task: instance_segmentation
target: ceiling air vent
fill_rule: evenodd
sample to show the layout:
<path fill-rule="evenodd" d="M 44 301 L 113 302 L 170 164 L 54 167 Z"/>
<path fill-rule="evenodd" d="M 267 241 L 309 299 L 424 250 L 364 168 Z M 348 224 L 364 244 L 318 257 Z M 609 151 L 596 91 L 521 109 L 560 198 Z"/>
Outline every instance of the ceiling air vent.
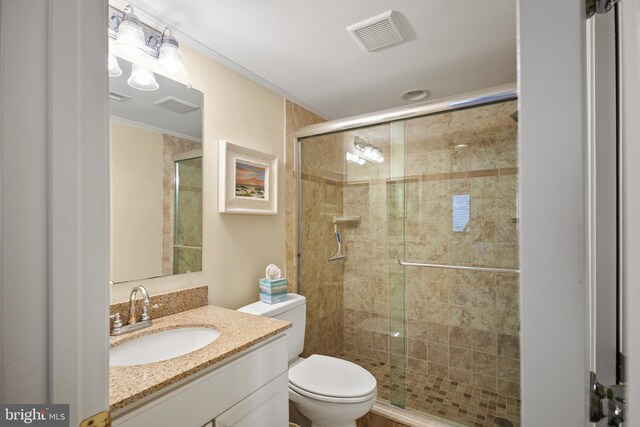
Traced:
<path fill-rule="evenodd" d="M 168 96 L 153 103 L 160 107 L 180 114 L 184 114 L 191 111 L 196 110 L 199 108 L 198 106 L 177 98 L 170 96 Z"/>
<path fill-rule="evenodd" d="M 366 51 L 372 51 L 404 41 L 405 37 L 401 32 L 398 23 L 397 13 L 393 11 L 389 11 L 384 13 L 347 27 L 347 29 Z"/>
<path fill-rule="evenodd" d="M 126 95 L 111 91 L 109 91 L 109 98 L 119 102 L 125 102 L 130 99 L 131 99 L 131 97 Z"/>

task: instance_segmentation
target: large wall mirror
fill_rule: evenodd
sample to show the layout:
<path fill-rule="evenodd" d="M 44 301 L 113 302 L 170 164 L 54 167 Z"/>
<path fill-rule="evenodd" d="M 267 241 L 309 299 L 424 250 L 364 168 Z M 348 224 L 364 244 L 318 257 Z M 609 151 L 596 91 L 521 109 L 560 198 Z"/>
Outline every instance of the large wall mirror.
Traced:
<path fill-rule="evenodd" d="M 119 76 L 110 78 L 110 213 L 111 225 L 110 248 L 110 275 L 113 283 L 199 271 L 202 267 L 202 117 L 203 93 L 162 76 L 156 75 L 159 88 L 153 91 L 136 90 L 127 83 L 131 70 L 131 64 L 119 58 L 123 73 Z"/>

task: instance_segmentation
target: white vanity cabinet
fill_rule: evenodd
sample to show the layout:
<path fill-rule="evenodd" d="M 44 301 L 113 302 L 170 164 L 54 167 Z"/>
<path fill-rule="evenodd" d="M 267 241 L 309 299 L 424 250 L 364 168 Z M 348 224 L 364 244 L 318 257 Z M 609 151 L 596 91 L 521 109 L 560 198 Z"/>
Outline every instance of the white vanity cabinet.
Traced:
<path fill-rule="evenodd" d="M 136 403 L 113 413 L 113 425 L 120 427 L 139 427 L 144 426 L 165 427 L 199 427 L 203 426 L 226 427 L 258 426 L 263 427 L 288 427 L 288 374 L 286 341 L 283 332 L 274 338 L 250 348 L 228 361 L 224 361 L 184 379 L 173 385 L 157 391 Z"/>

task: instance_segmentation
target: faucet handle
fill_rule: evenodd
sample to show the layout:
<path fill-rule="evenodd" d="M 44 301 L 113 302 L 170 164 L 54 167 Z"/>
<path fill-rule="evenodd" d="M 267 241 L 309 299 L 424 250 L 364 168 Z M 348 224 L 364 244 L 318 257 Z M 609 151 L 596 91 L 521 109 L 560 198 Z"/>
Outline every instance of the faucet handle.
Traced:
<path fill-rule="evenodd" d="M 108 317 L 113 320 L 112 331 L 113 332 L 118 330 L 124 326 L 121 316 L 119 312 L 116 312 L 116 313 Z"/>

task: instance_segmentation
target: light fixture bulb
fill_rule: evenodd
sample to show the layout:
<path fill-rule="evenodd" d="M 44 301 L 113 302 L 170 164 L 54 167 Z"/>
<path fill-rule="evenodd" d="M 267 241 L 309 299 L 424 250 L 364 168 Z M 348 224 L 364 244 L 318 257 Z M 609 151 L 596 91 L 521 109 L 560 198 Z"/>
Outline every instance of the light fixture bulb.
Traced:
<path fill-rule="evenodd" d="M 136 64 L 132 64 L 132 71 L 130 76 L 127 82 L 132 87 L 139 90 L 148 91 L 153 91 L 159 88 L 159 86 L 155 78 L 154 73 L 140 65 Z"/>
<path fill-rule="evenodd" d="M 359 165 L 363 165 L 365 164 L 365 160 L 361 158 L 358 158 L 357 164 L 358 163 Z"/>
<path fill-rule="evenodd" d="M 108 68 L 109 76 L 112 77 L 116 77 L 121 75 L 122 74 L 122 70 L 119 65 L 118 61 L 116 57 L 113 53 L 109 53 L 108 56 Z"/>
<path fill-rule="evenodd" d="M 159 50 L 158 64 L 171 75 L 177 78 L 184 78 L 187 74 L 182 59 L 181 51 L 180 51 L 178 43 L 171 33 L 171 29 L 167 28 L 164 31 L 162 38 L 162 43 Z"/>
<path fill-rule="evenodd" d="M 145 53 L 145 38 L 144 31 L 139 20 L 133 11 L 133 7 L 129 5 L 125 9 L 123 19 L 118 28 L 117 37 L 115 43 L 123 53 L 136 57 L 142 57 Z"/>

